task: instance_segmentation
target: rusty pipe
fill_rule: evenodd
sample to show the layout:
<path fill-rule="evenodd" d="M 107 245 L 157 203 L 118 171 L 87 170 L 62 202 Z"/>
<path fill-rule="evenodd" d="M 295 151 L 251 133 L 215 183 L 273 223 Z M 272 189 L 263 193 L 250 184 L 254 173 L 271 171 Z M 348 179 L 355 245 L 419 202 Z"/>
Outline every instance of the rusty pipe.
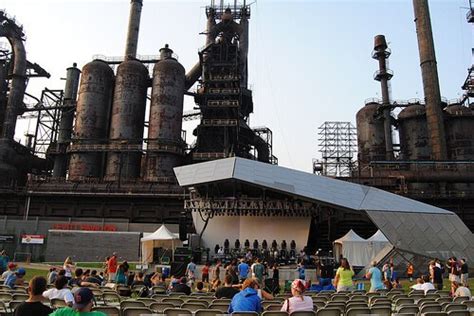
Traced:
<path fill-rule="evenodd" d="M 247 17 L 246 8 L 242 11 L 242 17 L 240 21 L 241 31 L 239 42 L 240 50 L 240 59 L 241 81 L 241 88 L 247 88 L 248 82 L 248 61 L 249 39 L 249 22 Z"/>
<path fill-rule="evenodd" d="M 444 123 L 440 90 L 433 36 L 432 32 L 428 0 L 413 0 L 416 27 L 423 84 L 426 106 L 426 113 L 430 142 L 432 153 L 432 158 L 436 160 L 443 160 L 447 159 L 446 137 Z"/>
<path fill-rule="evenodd" d="M 127 36 L 125 53 L 125 57 L 129 57 L 136 58 L 137 52 L 138 41 L 140 24 L 141 14 L 143 4 L 143 0 L 131 0 L 129 19 L 128 29 Z"/>
<path fill-rule="evenodd" d="M 13 50 L 13 70 L 9 94 L 5 114 L 2 132 L 2 138 L 6 138 L 10 140 L 13 140 L 15 132 L 16 122 L 19 111 L 23 104 L 23 100 L 26 87 L 26 53 L 22 38 L 18 33 L 14 26 L 7 25 L 0 29 L 0 37 L 6 37 L 10 43 Z M 14 23 L 11 20 L 10 23 Z"/>
<path fill-rule="evenodd" d="M 185 91 L 189 90 L 194 84 L 194 83 L 198 81 L 202 74 L 202 67 L 200 62 L 199 61 L 186 73 L 185 78 Z"/>

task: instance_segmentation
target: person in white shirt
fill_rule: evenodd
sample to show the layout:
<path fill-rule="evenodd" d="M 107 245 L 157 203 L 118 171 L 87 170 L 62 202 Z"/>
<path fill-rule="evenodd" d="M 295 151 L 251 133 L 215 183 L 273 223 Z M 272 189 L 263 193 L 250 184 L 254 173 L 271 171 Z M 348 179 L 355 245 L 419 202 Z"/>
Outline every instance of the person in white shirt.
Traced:
<path fill-rule="evenodd" d="M 429 290 L 436 290 L 436 288 L 434 286 L 430 281 L 429 276 L 425 275 L 421 277 L 422 278 L 424 282 L 421 287 L 422 291 L 423 289 L 425 293 L 425 296 L 427 294 Z"/>
<path fill-rule="evenodd" d="M 68 282 L 67 278 L 63 276 L 58 276 L 55 282 L 55 287 L 44 292 L 42 293 L 43 297 L 50 299 L 48 300 L 57 299 L 63 300 L 71 307 L 74 303 L 74 297 L 71 291 L 67 288 L 67 284 Z"/>
<path fill-rule="evenodd" d="M 453 281 L 452 284 L 452 292 L 454 293 L 453 296 L 456 297 L 469 297 L 469 301 L 470 300 L 472 299 L 472 295 L 471 290 L 467 287 L 455 281 Z"/>
<path fill-rule="evenodd" d="M 424 283 L 422 279 L 421 278 L 417 278 L 416 281 L 416 283 L 410 287 L 411 289 L 416 290 L 422 290 L 423 283 Z"/>
<path fill-rule="evenodd" d="M 281 310 L 290 314 L 296 311 L 313 311 L 313 299 L 309 296 L 304 296 L 303 294 L 305 290 L 305 285 L 304 281 L 300 279 L 297 279 L 292 282 L 291 288 L 291 292 L 293 296 L 285 300 Z"/>

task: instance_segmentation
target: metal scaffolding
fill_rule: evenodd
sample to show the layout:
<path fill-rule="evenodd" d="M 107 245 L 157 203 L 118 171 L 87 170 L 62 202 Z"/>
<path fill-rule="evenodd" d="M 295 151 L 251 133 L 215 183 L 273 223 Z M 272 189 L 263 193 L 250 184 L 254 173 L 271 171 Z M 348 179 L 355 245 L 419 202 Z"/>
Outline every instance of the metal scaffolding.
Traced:
<path fill-rule="evenodd" d="M 356 157 L 357 147 L 357 142 L 356 129 L 351 122 L 330 122 L 326 121 L 319 128 L 319 151 L 322 157 L 321 161 L 317 160 L 313 161 L 313 172 L 320 175 L 339 177 L 346 177 L 351 176 L 351 172 L 354 167 L 354 162 L 353 158 Z"/>

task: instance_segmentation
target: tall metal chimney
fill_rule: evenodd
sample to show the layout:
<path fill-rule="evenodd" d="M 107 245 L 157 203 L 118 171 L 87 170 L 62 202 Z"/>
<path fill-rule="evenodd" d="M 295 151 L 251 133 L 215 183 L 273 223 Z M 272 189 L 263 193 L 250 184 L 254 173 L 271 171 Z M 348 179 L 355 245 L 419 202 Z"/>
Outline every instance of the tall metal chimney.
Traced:
<path fill-rule="evenodd" d="M 433 160 L 447 160 L 447 153 L 444 123 L 438 74 L 430 17 L 428 0 L 413 0 L 414 11 L 418 42 L 423 83 L 426 106 L 426 112 L 428 128 L 432 153 Z"/>
<path fill-rule="evenodd" d="M 388 48 L 385 37 L 384 35 L 377 35 L 374 39 L 374 50 L 372 56 L 375 59 L 379 61 L 379 70 L 375 74 L 374 79 L 381 82 L 382 101 L 384 125 L 386 160 L 394 160 L 393 149 L 391 115 L 389 88 L 388 84 L 393 76 L 393 72 L 387 68 L 387 60 L 392 52 Z"/>
<path fill-rule="evenodd" d="M 129 20 L 127 38 L 126 44 L 125 57 L 131 56 L 131 57 L 135 58 L 137 53 L 137 49 L 139 33 L 140 21 L 142 8 L 143 4 L 143 0 L 131 0 Z"/>

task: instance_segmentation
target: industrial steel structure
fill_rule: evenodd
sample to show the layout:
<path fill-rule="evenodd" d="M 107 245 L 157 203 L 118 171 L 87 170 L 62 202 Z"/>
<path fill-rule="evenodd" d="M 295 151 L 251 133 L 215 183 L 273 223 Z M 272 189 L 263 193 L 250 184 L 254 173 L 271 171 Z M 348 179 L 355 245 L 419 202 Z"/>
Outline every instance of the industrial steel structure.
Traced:
<path fill-rule="evenodd" d="M 425 99 L 423 100 L 394 101 L 390 99 L 387 83 L 393 74 L 386 66 L 386 60 L 390 54 L 384 36 L 376 35 L 373 57 L 379 61 L 380 68 L 373 77 L 381 82 L 382 90 L 382 100 L 369 99 L 366 104 L 357 114 L 358 168 L 347 180 L 377 187 L 451 210 L 459 214 L 472 231 L 474 227 L 474 138 L 472 132 L 474 125 L 474 114 L 471 99 L 473 95 L 472 67 L 463 86 L 465 93 L 463 98 L 449 101 L 441 97 L 437 69 L 435 51 L 428 4 L 428 0 L 413 0 Z M 469 23 L 474 23 L 472 3 L 467 18 Z M 396 117 L 389 113 L 396 108 L 402 108 Z M 398 141 L 393 142 L 395 129 L 398 130 Z"/>
<path fill-rule="evenodd" d="M 178 223 L 183 209 L 183 199 L 187 193 L 177 185 L 172 169 L 177 166 L 203 160 L 210 160 L 224 157 L 239 156 L 269 163 L 278 163 L 272 152 L 272 131 L 267 127 L 250 128 L 248 119 L 253 110 L 252 92 L 248 87 L 248 75 L 247 66 L 250 7 L 245 1 L 228 6 L 213 1 L 206 8 L 207 21 L 206 44 L 199 52 L 199 61 L 187 73 L 170 47 L 165 44 L 157 56 L 137 55 L 141 13 L 143 0 L 131 0 L 124 56 L 117 57 L 96 56 L 80 70 L 75 63 L 67 70 L 64 90 L 44 90 L 42 96 L 30 105 L 23 106 L 27 77 L 50 76 L 41 67 L 26 60 L 22 27 L 4 13 L 0 14 L 0 35 L 8 38 L 12 47 L 3 49 L 0 60 L 0 129 L 2 136 L 0 143 L 0 187 L 3 193 L 0 204 L 0 215 L 91 218 L 116 218 L 136 222 L 165 222 Z M 18 115 L 22 118 L 36 118 L 35 134 L 30 135 L 30 146 L 23 146 L 12 140 Z M 198 139 L 192 144 L 187 144 L 181 121 L 199 118 L 200 123 L 194 132 Z M 183 113 L 184 94 L 193 96 L 199 109 L 191 114 Z"/>

